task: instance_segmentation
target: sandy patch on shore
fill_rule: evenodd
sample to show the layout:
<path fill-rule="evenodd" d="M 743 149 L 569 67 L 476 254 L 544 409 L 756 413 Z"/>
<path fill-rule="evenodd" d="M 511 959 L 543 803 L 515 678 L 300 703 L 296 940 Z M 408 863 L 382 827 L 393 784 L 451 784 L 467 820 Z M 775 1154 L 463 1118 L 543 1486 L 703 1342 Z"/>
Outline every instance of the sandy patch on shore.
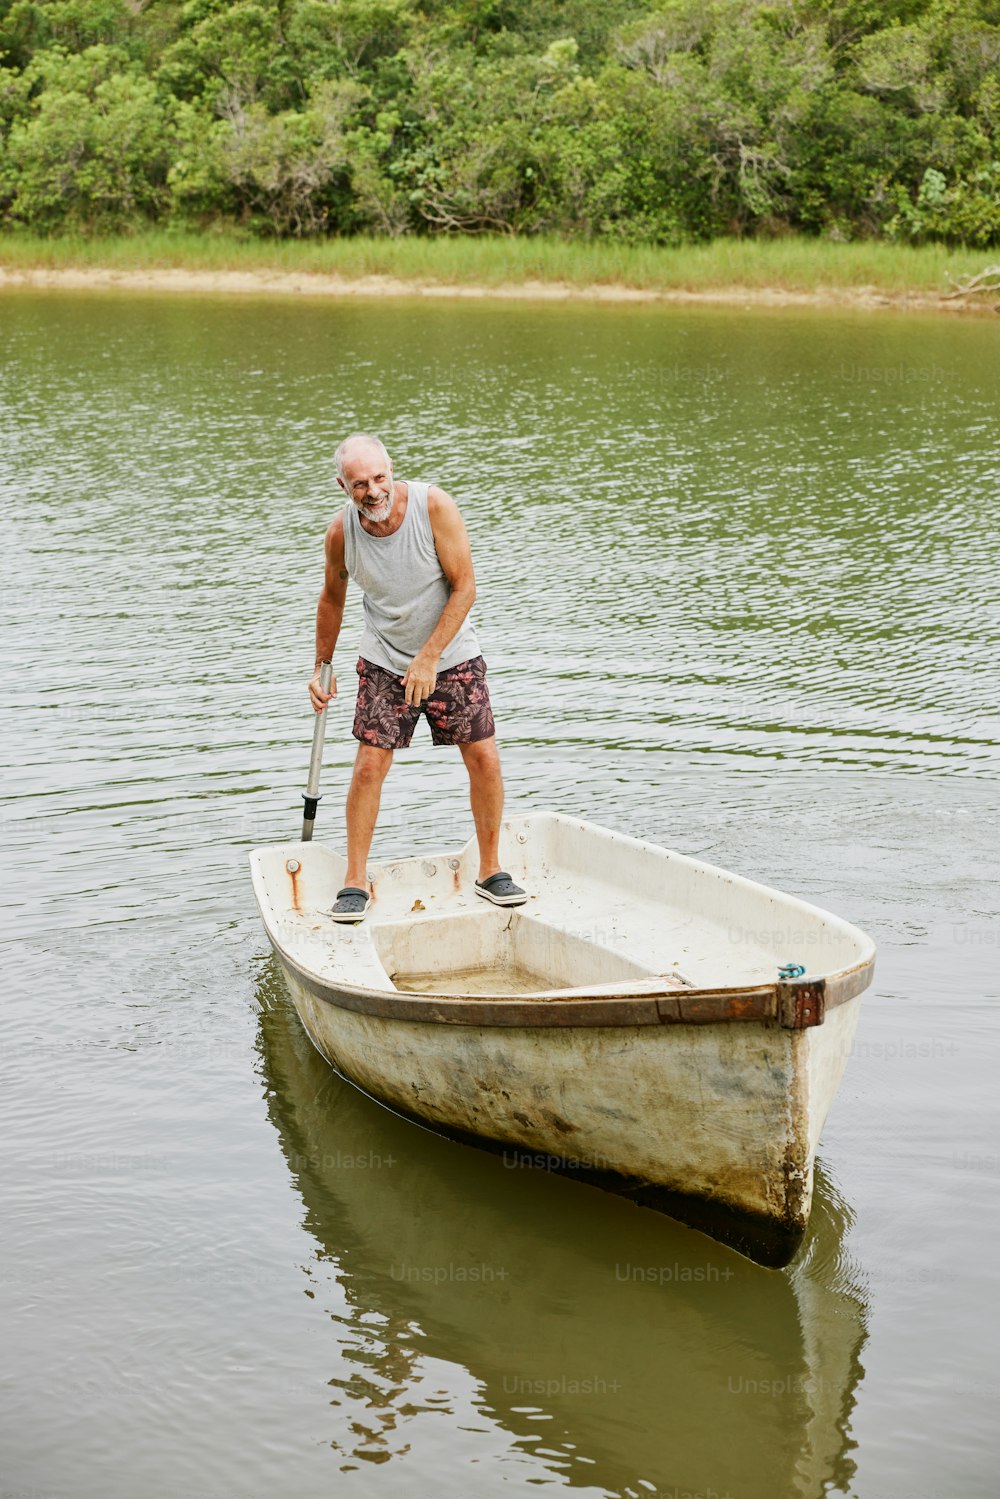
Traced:
<path fill-rule="evenodd" d="M 527 281 L 496 286 L 410 280 L 380 275 L 350 278 L 334 274 L 256 270 L 205 270 L 194 268 L 116 269 L 108 267 L 56 268 L 5 266 L 0 262 L 0 288 L 15 287 L 238 295 L 271 294 L 344 298 L 384 297 L 471 298 L 547 301 L 654 302 L 718 304 L 752 307 L 830 307 L 961 312 L 993 312 L 993 304 L 946 301 L 940 294 L 888 292 L 872 286 L 801 291 L 781 288 L 732 286 L 700 290 L 635 288 L 617 284 L 576 285 L 554 281 Z"/>

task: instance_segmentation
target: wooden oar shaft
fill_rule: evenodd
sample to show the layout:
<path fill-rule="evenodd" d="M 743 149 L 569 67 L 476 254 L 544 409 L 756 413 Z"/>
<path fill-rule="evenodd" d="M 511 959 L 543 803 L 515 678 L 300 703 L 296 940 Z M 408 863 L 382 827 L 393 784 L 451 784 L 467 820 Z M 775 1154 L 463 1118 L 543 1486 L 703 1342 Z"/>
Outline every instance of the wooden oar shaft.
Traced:
<path fill-rule="evenodd" d="M 318 802 L 320 798 L 319 791 L 327 711 L 325 706 L 316 716 L 306 791 L 304 795 L 304 815 L 302 833 L 302 841 L 310 841 L 312 837 Z M 320 684 L 323 691 L 328 693 L 332 677 L 332 662 L 323 662 L 320 671 Z"/>

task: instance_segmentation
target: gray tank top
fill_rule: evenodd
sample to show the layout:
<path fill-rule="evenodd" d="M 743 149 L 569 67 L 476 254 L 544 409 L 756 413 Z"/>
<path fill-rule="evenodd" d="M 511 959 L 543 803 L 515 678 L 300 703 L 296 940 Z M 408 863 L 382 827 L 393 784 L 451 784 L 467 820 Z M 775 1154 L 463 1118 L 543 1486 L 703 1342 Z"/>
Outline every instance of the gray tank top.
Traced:
<path fill-rule="evenodd" d="M 402 525 L 388 537 L 371 536 L 363 529 L 357 509 L 350 501 L 343 510 L 345 563 L 350 578 L 362 588 L 365 625 L 359 652 L 363 658 L 401 677 L 435 628 L 452 590 L 439 562 L 428 512 L 428 484 L 406 481 L 408 502 Z M 438 672 L 481 654 L 472 620 L 468 615 L 459 630 L 441 653 Z"/>

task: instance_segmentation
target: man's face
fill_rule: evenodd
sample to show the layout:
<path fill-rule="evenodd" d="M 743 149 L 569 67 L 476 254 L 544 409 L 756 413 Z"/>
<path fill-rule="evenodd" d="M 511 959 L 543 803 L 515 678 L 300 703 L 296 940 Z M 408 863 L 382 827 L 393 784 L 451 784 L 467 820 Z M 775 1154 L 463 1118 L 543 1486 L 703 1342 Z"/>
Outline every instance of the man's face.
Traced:
<path fill-rule="evenodd" d="M 391 463 L 387 465 L 382 455 L 377 449 L 365 447 L 353 452 L 344 462 L 344 480 L 338 480 L 362 516 L 371 522 L 378 523 L 388 519 L 393 504 L 393 484 Z"/>

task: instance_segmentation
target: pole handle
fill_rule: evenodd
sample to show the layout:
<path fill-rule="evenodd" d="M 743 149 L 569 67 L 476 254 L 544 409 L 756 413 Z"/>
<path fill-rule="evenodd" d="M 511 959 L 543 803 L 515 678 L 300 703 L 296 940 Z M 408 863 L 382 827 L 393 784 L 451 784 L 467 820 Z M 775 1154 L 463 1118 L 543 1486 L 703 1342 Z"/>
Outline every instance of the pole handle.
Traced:
<path fill-rule="evenodd" d="M 319 788 L 328 704 L 324 707 L 316 714 L 306 790 L 303 797 L 305 802 L 302 835 L 302 841 L 311 841 L 318 803 L 320 799 Z M 323 661 L 320 668 L 320 685 L 323 691 L 329 692 L 332 678 L 332 661 Z"/>

